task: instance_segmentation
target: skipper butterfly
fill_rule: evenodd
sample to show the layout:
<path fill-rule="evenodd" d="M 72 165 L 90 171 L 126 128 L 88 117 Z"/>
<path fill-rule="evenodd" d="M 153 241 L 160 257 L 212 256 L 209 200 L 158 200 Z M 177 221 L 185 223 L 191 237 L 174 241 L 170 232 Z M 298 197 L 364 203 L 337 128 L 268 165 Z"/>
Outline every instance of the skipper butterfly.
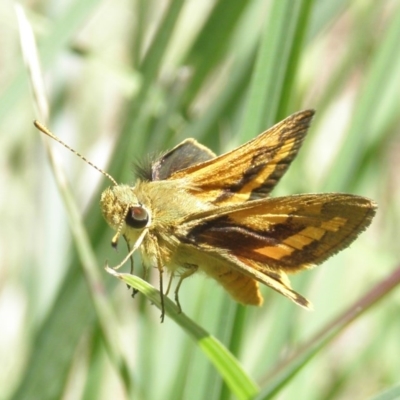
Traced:
<path fill-rule="evenodd" d="M 238 148 L 219 156 L 193 139 L 187 139 L 151 163 L 137 167 L 137 181 L 135 186 L 117 184 L 111 176 L 89 162 L 112 181 L 113 185 L 103 192 L 100 200 L 102 212 L 107 222 L 117 232 L 111 242 L 115 248 L 120 237 L 126 240 L 129 250 L 127 257 L 115 268 L 119 268 L 128 261 L 136 250 L 140 251 L 145 269 L 155 267 L 159 270 L 161 299 L 163 299 L 163 271 L 167 270 L 172 278 L 179 277 L 175 292 L 175 299 L 180 310 L 178 291 L 184 279 L 199 271 L 203 272 L 217 281 L 237 301 L 246 305 L 261 305 L 263 300 L 258 283 L 265 284 L 302 307 L 310 308 L 310 302 L 291 288 L 288 275 L 321 263 L 332 255 L 350 245 L 371 222 L 377 208 L 373 201 L 356 195 L 336 193 L 294 195 L 281 197 L 269 197 L 270 193 L 298 153 L 314 114 L 311 109 L 293 114 Z M 41 124 L 35 121 L 36 127 L 86 160 L 63 143 Z"/>

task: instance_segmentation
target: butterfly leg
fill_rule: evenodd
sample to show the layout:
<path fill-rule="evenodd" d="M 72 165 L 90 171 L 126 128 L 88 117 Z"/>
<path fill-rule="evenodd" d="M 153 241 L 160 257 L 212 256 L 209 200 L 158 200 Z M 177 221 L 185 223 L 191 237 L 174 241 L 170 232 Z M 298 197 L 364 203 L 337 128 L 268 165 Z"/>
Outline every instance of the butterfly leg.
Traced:
<path fill-rule="evenodd" d="M 159 285 L 160 297 L 161 309 L 161 313 L 160 320 L 161 318 L 161 323 L 164 322 L 165 311 L 164 296 L 164 292 L 163 277 L 164 269 L 159 249 L 160 248 L 156 245 L 153 247 L 155 252 L 157 263 L 157 268 L 159 272 Z M 151 240 L 156 243 L 156 240 L 152 237 L 151 236 Z"/>
<path fill-rule="evenodd" d="M 164 322 L 165 310 L 164 300 L 163 281 L 163 268 L 161 264 L 160 263 L 158 267 L 159 273 L 159 287 L 160 293 L 161 309 L 161 313 L 160 320 L 161 318 L 161 323 Z"/>
<path fill-rule="evenodd" d="M 172 284 L 173 278 L 174 280 L 175 274 L 172 272 L 171 272 L 168 284 L 167 289 L 165 293 L 165 295 L 168 295 L 170 291 Z"/>
<path fill-rule="evenodd" d="M 177 285 L 175 289 L 175 301 L 179 311 L 177 312 L 181 313 L 182 309 L 179 300 L 179 290 L 184 279 L 185 279 L 192 275 L 198 270 L 198 266 L 193 264 L 185 264 L 186 271 L 181 274 Z"/>
<path fill-rule="evenodd" d="M 133 254 L 131 254 L 130 259 L 130 274 L 133 275 L 134 273 L 134 263 Z M 128 253 L 131 253 L 131 248 L 127 239 L 125 236 L 123 236 L 125 240 L 128 249 Z M 132 297 L 133 299 L 138 292 L 138 290 L 133 288 L 132 291 Z M 128 284 L 127 286 L 129 290 L 131 288 Z"/>
<path fill-rule="evenodd" d="M 147 281 L 148 277 L 148 267 L 145 266 L 147 265 L 142 264 L 142 279 L 146 281 Z"/>

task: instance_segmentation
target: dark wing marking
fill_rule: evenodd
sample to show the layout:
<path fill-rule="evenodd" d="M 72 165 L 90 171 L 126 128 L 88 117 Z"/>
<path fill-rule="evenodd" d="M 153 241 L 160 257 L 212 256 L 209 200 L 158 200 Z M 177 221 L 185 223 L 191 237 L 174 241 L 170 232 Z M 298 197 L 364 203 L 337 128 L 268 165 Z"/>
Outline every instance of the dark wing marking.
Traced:
<path fill-rule="evenodd" d="M 149 156 L 143 160 L 138 161 L 134 163 L 134 172 L 137 177 L 144 181 L 155 181 L 168 179 L 173 173 L 189 167 L 209 160 L 215 157 L 215 154 L 208 148 L 200 144 L 195 139 L 186 139 L 172 149 L 158 156 Z"/>
<path fill-rule="evenodd" d="M 200 144 L 195 139 L 186 139 L 171 150 L 163 155 L 152 164 L 152 180 L 164 180 L 169 178 L 172 174 L 203 162 L 207 161 L 215 157 L 215 154 L 208 148 Z"/>

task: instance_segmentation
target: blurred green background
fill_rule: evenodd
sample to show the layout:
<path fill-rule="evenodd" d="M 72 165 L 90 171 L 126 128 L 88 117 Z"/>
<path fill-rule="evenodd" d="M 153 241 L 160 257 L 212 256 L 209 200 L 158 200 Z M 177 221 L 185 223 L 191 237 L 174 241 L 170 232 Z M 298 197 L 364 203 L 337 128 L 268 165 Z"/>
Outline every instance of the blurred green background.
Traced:
<path fill-rule="evenodd" d="M 211 280 L 199 274 L 185 282 L 179 295 L 186 315 L 226 346 L 237 357 L 243 368 L 242 378 L 256 381 L 258 398 L 301 399 L 339 399 L 400 398 L 400 291 L 389 292 L 397 283 L 398 275 L 389 275 L 399 267 L 400 185 L 400 5 L 399 1 L 351 0 L 258 0 L 152 1 L 45 0 L 20 2 L 36 37 L 50 108 L 49 126 L 55 133 L 120 182 L 134 184 L 131 161 L 171 147 L 192 136 L 218 153 L 234 148 L 295 111 L 311 108 L 318 110 L 304 147 L 273 195 L 327 191 L 348 192 L 370 197 L 380 205 L 371 227 L 349 248 L 317 268 L 294 277 L 292 285 L 314 303 L 315 311 L 306 312 L 265 287 L 263 308 L 239 307 Z M 209 399 L 249 398 L 253 387 L 243 384 L 243 393 L 227 386 L 206 355 L 207 351 L 168 316 L 161 326 L 159 310 L 140 294 L 132 301 L 125 285 L 104 272 L 105 259 L 115 266 L 126 252 L 122 245 L 117 253 L 109 246 L 113 233 L 105 224 L 99 210 L 99 194 L 110 182 L 56 143 L 51 143 L 58 163 L 66 173 L 78 214 L 65 207 L 62 190 L 55 182 L 40 134 L 31 123 L 40 116 L 23 59 L 14 1 L 0 2 L 0 141 L 1 151 L 0 310 L 0 399 Z M 93 251 L 86 245 L 84 233 L 75 231 L 81 215 Z M 345 317 L 366 310 L 344 329 Z M 93 282 L 88 266 L 94 266 L 98 274 Z M 157 287 L 157 273 L 149 280 Z M 378 394 L 393 387 L 386 397 Z M 334 320 L 345 311 L 344 319 Z"/>

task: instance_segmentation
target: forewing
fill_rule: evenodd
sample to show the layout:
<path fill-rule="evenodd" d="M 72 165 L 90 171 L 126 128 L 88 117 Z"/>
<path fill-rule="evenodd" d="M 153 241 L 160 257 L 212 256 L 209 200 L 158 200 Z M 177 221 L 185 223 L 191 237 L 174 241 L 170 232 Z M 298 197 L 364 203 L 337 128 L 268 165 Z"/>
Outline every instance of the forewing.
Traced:
<path fill-rule="evenodd" d="M 200 164 L 195 165 L 171 174 L 170 179 L 186 179 L 190 190 L 198 197 L 218 205 L 229 204 L 262 198 L 268 195 L 285 172 L 297 153 L 302 143 L 314 114 L 313 110 L 306 110 L 292 115 L 235 150 Z"/>
<path fill-rule="evenodd" d="M 174 148 L 162 156 L 152 164 L 152 180 L 165 180 L 178 171 L 182 170 L 194 165 L 205 162 L 215 157 L 215 154 L 208 148 L 200 144 L 195 139 L 186 139 Z"/>
<path fill-rule="evenodd" d="M 208 148 L 200 144 L 195 139 L 186 139 L 169 151 L 157 157 L 152 156 L 139 162 L 134 163 L 135 175 L 143 181 L 154 181 L 165 180 L 178 171 L 182 170 L 194 165 L 202 163 L 216 157 L 215 154 Z"/>
<path fill-rule="evenodd" d="M 241 204 L 237 206 L 223 207 L 193 216 L 187 222 L 183 223 L 185 240 L 195 245 L 223 249 L 238 258 L 262 272 L 267 271 L 282 271 L 290 273 L 322 262 L 335 253 L 348 246 L 370 223 L 375 213 L 375 204 L 368 199 L 353 195 L 333 193 L 334 194 L 302 195 L 264 199 Z"/>

